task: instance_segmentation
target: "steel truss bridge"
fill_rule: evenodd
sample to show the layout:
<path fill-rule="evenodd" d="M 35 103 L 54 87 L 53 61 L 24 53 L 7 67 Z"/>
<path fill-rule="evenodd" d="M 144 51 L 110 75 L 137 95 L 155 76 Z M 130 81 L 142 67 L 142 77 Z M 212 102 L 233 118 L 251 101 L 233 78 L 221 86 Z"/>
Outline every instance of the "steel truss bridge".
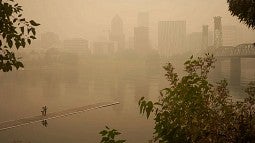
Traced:
<path fill-rule="evenodd" d="M 244 58 L 255 58 L 255 43 L 247 43 L 245 44 L 241 44 L 235 47 L 231 46 L 222 46 L 218 48 L 213 47 L 207 47 L 209 48 L 205 51 L 211 53 L 217 58 L 215 59 L 217 59 L 215 71 L 216 74 L 220 75 L 220 74 L 222 70 L 222 64 L 221 66 L 222 61 L 226 60 L 230 60 L 230 83 L 232 83 L 234 85 L 240 85 L 241 81 L 241 59 Z"/>
<path fill-rule="evenodd" d="M 225 58 L 223 57 L 229 58 L 233 57 L 246 58 L 255 58 L 255 43 L 250 43 L 246 44 L 241 44 L 235 47 L 231 46 L 223 46 L 216 49 L 212 47 L 213 48 L 209 48 L 208 52 L 211 53 L 212 53 L 216 56 L 214 57 L 220 57 Z"/>

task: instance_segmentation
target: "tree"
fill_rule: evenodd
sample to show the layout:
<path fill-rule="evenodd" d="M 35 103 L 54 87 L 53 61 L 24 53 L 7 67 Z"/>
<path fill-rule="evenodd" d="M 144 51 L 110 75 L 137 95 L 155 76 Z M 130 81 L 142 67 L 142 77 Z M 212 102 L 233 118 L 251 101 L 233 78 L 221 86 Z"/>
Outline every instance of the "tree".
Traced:
<path fill-rule="evenodd" d="M 165 143 L 176 142 L 182 142 L 186 143 L 199 142 L 203 143 L 206 142 L 255 142 L 255 84 L 251 83 L 245 91 L 250 96 L 242 101 L 233 101 L 227 88 L 227 83 L 225 80 L 221 81 L 215 85 L 211 84 L 208 79 L 208 73 L 213 67 L 215 59 L 212 55 L 206 54 L 204 58 L 199 57 L 195 59 L 192 57 L 184 63 L 187 74 L 180 78 L 177 73 L 175 73 L 172 64 L 168 63 L 164 68 L 167 73 L 165 74 L 170 86 L 160 91 L 160 96 L 157 102 L 147 101 L 142 97 L 139 102 L 140 112 L 142 114 L 146 113 L 147 119 L 153 112 L 155 124 L 154 140 Z"/>
<path fill-rule="evenodd" d="M 255 1 L 253 0 L 227 0 L 227 1 L 229 5 L 229 10 L 233 16 L 237 16 L 240 21 L 240 22 L 244 22 L 247 26 L 253 28 L 251 29 L 255 29 Z"/>
<path fill-rule="evenodd" d="M 35 39 L 36 32 L 35 27 L 40 25 L 33 20 L 27 21 L 22 15 L 22 10 L 23 12 L 22 6 L 21 6 L 13 0 L 0 0 L 0 70 L 4 71 L 5 72 L 11 71 L 14 66 L 17 69 L 21 68 L 19 67 L 24 67 L 22 61 L 21 63 L 20 58 L 16 58 L 14 51 L 15 52 L 14 46 L 17 50 L 21 47 L 25 48 L 26 44 L 31 44 L 31 41 Z"/>

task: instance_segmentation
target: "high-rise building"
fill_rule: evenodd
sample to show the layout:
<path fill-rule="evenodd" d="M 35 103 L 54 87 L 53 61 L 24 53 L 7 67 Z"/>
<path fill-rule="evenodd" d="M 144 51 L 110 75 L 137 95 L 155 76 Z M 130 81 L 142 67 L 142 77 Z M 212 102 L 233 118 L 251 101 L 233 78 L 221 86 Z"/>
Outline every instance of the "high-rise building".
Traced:
<path fill-rule="evenodd" d="M 196 52 L 206 52 L 207 49 L 213 45 L 213 32 L 212 32 L 208 30 L 208 26 L 206 25 L 204 26 L 203 27 L 202 32 L 193 32 L 187 35 L 187 46 L 188 50 Z"/>
<path fill-rule="evenodd" d="M 187 35 L 187 42 L 188 50 L 192 51 L 197 52 L 201 51 L 202 41 L 202 33 L 200 32 L 194 32 L 192 33 L 191 33 Z"/>
<path fill-rule="evenodd" d="M 69 53 L 73 53 L 81 55 L 89 55 L 90 53 L 90 51 L 88 47 L 88 41 L 84 39 L 80 38 L 72 38 L 74 39 L 70 39 L 64 40 L 63 44 L 64 48 L 65 51 Z"/>
<path fill-rule="evenodd" d="M 214 43 L 213 38 L 214 34 L 213 31 L 209 31 L 208 34 L 208 46 L 213 46 Z"/>
<path fill-rule="evenodd" d="M 109 36 L 109 40 L 114 41 L 116 42 L 118 46 L 117 45 L 118 50 L 123 49 L 125 46 L 125 36 L 123 30 L 123 22 L 121 18 L 117 15 L 112 19 L 111 24 L 111 28 Z"/>
<path fill-rule="evenodd" d="M 149 31 L 148 27 L 135 27 L 134 30 L 134 48 L 135 50 L 139 50 L 145 52 L 146 52 L 145 50 L 150 48 L 149 35 Z"/>
<path fill-rule="evenodd" d="M 161 57 L 169 57 L 172 55 L 176 54 L 180 54 L 184 52 L 185 51 L 186 35 L 186 21 L 160 21 L 158 24 L 158 45 L 160 52 Z"/>
<path fill-rule="evenodd" d="M 222 32 L 223 40 L 223 46 L 237 46 L 238 44 L 238 35 L 239 35 L 237 27 L 233 25 L 229 25 L 227 26 L 223 26 Z"/>
<path fill-rule="evenodd" d="M 208 35 L 209 37 L 208 25 L 203 25 L 202 30 L 202 45 L 201 46 L 202 50 L 206 50 L 208 47 L 208 37 L 209 39 Z"/>
<path fill-rule="evenodd" d="M 106 55 L 110 55 L 114 53 L 114 42 L 104 41 L 96 41 L 98 42 L 94 42 L 93 45 L 93 55 L 98 55 L 102 56 Z"/>
<path fill-rule="evenodd" d="M 222 46 L 223 41 L 222 36 L 222 26 L 221 17 L 219 16 L 215 17 L 214 18 L 214 48 L 218 48 Z"/>
<path fill-rule="evenodd" d="M 149 27 L 149 13 L 147 12 L 139 12 L 138 15 L 137 19 L 137 23 L 138 27 Z"/>

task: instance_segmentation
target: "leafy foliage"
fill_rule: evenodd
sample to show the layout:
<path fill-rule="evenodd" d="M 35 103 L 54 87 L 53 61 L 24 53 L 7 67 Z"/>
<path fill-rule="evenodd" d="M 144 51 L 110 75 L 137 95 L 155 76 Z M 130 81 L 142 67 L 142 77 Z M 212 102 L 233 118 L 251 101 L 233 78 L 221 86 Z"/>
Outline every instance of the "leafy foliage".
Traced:
<path fill-rule="evenodd" d="M 123 143 L 127 140 L 115 140 L 115 137 L 121 134 L 121 133 L 114 129 L 111 130 L 110 128 L 106 126 L 106 129 L 100 132 L 99 134 L 103 135 L 102 136 L 101 142 L 99 143 Z"/>
<path fill-rule="evenodd" d="M 253 0 L 227 0 L 227 1 L 229 4 L 229 10 L 233 16 L 237 16 L 240 21 L 243 22 L 250 27 L 254 29 L 255 29 L 255 1 Z"/>
<path fill-rule="evenodd" d="M 18 49 L 21 47 L 25 48 L 26 45 L 31 43 L 32 40 L 36 39 L 35 34 L 36 36 L 36 31 L 34 27 L 41 25 L 37 23 L 33 20 L 27 21 L 23 16 L 22 18 L 22 13 L 23 9 L 22 8 L 19 4 L 14 2 L 14 0 L 0 0 L 0 70 L 7 72 L 11 70 L 13 66 L 17 69 L 21 67 L 24 67 L 21 61 L 20 62 L 20 58 L 16 58 L 15 55 L 13 47 L 17 47 L 15 48 Z"/>
<path fill-rule="evenodd" d="M 142 97 L 139 102 L 140 112 L 142 114 L 146 113 L 147 117 L 148 118 L 152 112 L 154 115 L 155 126 L 154 139 L 156 141 L 169 143 L 172 142 L 188 142 L 186 143 L 196 142 L 200 143 L 209 142 L 255 142 L 255 84 L 251 83 L 247 89 L 245 90 L 249 97 L 242 101 L 236 101 L 232 100 L 227 87 L 227 83 L 225 80 L 221 81 L 215 85 L 211 84 L 208 79 L 208 74 L 213 67 L 213 63 L 216 61 L 213 55 L 207 54 L 203 58 L 199 57 L 195 59 L 192 57 L 184 63 L 187 74 L 180 78 L 177 73 L 175 73 L 172 64 L 168 63 L 164 68 L 166 72 L 165 76 L 169 82 L 169 87 L 166 88 L 160 91 L 160 96 L 157 102 L 147 101 Z"/>

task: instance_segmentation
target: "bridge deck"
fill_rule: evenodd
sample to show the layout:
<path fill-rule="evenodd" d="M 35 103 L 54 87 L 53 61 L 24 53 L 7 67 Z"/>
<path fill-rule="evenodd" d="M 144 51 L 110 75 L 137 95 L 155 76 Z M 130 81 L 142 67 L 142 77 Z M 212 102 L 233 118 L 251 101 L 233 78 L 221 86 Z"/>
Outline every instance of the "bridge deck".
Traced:
<path fill-rule="evenodd" d="M 111 102 L 102 102 L 104 103 L 100 103 L 89 105 L 84 106 L 70 109 L 59 111 L 57 112 L 47 113 L 47 115 L 45 116 L 40 115 L 29 117 L 24 118 L 15 120 L 1 122 L 0 125 L 0 131 L 1 131 L 25 125 L 34 123 L 44 121 L 42 120 L 47 120 L 64 117 L 67 116 L 79 113 L 91 110 L 102 108 L 119 104 L 119 102 L 115 102 L 109 103 Z"/>

